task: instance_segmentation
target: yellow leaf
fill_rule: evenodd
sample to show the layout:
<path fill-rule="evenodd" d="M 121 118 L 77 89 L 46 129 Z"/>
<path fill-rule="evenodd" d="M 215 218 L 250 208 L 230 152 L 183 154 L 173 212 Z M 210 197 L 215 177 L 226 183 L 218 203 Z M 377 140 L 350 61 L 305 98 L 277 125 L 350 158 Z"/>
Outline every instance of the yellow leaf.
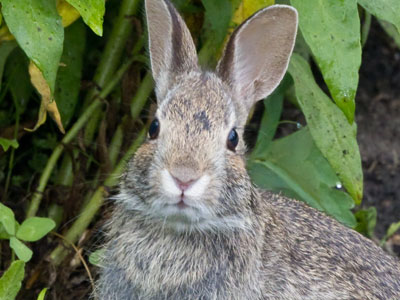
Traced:
<path fill-rule="evenodd" d="M 80 16 L 79 12 L 72 6 L 67 2 L 64 0 L 57 0 L 57 9 L 58 13 L 62 18 L 62 23 L 63 27 L 67 27 L 77 20 Z"/>
<path fill-rule="evenodd" d="M 242 2 L 236 11 L 233 18 L 233 22 L 237 25 L 241 24 L 244 21 L 249 17 L 259 10 L 266 7 L 274 4 L 274 0 L 243 0 Z"/>
<path fill-rule="evenodd" d="M 14 40 L 14 36 L 10 33 L 8 28 L 4 23 L 3 26 L 0 27 L 0 42 L 5 41 L 7 41 Z"/>
<path fill-rule="evenodd" d="M 34 86 L 41 96 L 42 98 L 38 116 L 38 120 L 36 124 L 33 129 L 25 129 L 29 131 L 34 131 L 46 121 L 47 111 L 56 123 L 59 129 L 63 133 L 65 133 L 61 120 L 61 117 L 56 104 L 56 101 L 52 98 L 50 88 L 44 78 L 42 73 L 31 60 L 29 67 L 29 72 L 33 86 Z"/>

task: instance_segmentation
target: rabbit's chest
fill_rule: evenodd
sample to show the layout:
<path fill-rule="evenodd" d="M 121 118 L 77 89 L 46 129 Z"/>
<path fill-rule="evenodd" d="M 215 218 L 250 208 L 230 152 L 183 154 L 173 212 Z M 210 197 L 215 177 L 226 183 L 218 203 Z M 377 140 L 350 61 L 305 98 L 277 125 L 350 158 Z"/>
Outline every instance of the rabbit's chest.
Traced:
<path fill-rule="evenodd" d="M 119 269 L 123 271 L 131 285 L 131 289 L 135 295 L 135 299 L 259 299 L 261 288 L 257 283 L 256 272 L 249 272 L 249 263 L 239 259 L 222 248 L 218 249 L 199 243 L 192 244 L 153 239 L 149 241 L 138 240 L 117 249 L 125 249 L 114 256 L 118 263 Z"/>

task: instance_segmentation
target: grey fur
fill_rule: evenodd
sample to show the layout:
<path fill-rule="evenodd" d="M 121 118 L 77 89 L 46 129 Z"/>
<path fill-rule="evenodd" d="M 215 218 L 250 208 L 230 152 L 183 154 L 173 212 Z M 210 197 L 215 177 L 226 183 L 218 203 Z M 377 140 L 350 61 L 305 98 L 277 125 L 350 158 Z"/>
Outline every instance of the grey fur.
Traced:
<path fill-rule="evenodd" d="M 158 138 L 144 143 L 129 163 L 116 198 L 116 207 L 108 226 L 108 240 L 100 278 L 97 283 L 97 296 L 104 300 L 149 299 L 340 299 L 400 299 L 400 266 L 397 260 L 384 252 L 371 241 L 316 210 L 300 202 L 260 190 L 253 186 L 245 168 L 245 146 L 242 138 L 244 125 L 249 108 L 256 101 L 270 93 L 283 76 L 294 44 L 297 22 L 297 13 L 287 6 L 278 6 L 262 10 L 247 21 L 233 34 L 218 68 L 218 75 L 201 71 L 196 62 L 193 43 L 182 20 L 168 1 L 146 0 L 146 10 L 156 10 L 159 16 L 148 16 L 150 31 L 150 45 L 162 45 L 163 49 L 150 48 L 159 106 L 156 115 L 161 124 Z M 274 33 L 259 29 L 271 15 L 275 21 L 271 30 L 285 24 L 280 34 L 287 36 L 272 46 L 280 55 L 271 55 L 259 50 L 253 60 L 273 67 L 268 75 L 248 71 L 243 64 L 238 63 L 248 49 L 243 34 Z M 204 178 L 206 189 L 195 197 L 183 213 L 169 213 L 175 206 L 166 191 L 162 172 L 166 170 L 178 178 Z M 227 149 L 226 140 L 229 132 L 236 126 L 239 136 L 239 144 L 234 152 Z M 239 89 L 235 88 L 238 78 L 244 81 Z M 186 57 L 174 57 L 174 52 Z M 170 35 L 164 33 L 166 27 Z M 244 90 L 249 92 L 243 97 Z"/>

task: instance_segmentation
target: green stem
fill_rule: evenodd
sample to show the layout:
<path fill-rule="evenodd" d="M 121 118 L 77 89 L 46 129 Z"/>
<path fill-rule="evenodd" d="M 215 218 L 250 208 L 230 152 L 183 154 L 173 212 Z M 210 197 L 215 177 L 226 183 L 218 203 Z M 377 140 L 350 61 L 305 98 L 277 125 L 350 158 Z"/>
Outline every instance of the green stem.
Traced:
<path fill-rule="evenodd" d="M 119 14 L 116 19 L 113 28 L 102 55 L 100 62 L 93 79 L 96 85 L 96 86 L 89 91 L 84 102 L 84 107 L 86 107 L 95 97 L 98 92 L 97 88 L 102 89 L 112 77 L 120 62 L 122 54 L 128 38 L 132 30 L 132 22 L 130 18 L 137 13 L 140 1 L 141 0 L 123 0 L 120 7 Z M 88 123 L 85 130 L 84 139 L 86 145 L 90 144 L 93 139 L 94 135 L 97 130 L 98 124 L 101 119 L 102 111 L 97 109 L 93 114 L 91 119 Z"/>
<path fill-rule="evenodd" d="M 59 145 L 54 149 L 52 154 L 47 162 L 46 166 L 41 175 L 39 182 L 38 188 L 34 193 L 31 201 L 28 207 L 27 212 L 27 217 L 31 217 L 35 215 L 38 209 L 46 186 L 52 172 L 60 156 L 64 149 L 64 145 L 70 143 L 75 137 L 79 131 L 92 116 L 95 111 L 100 108 L 102 102 L 100 99 L 107 97 L 110 92 L 111 92 L 122 77 L 124 73 L 129 67 L 132 62 L 135 61 L 136 57 L 133 57 L 124 63 L 121 67 L 116 73 L 114 77 L 109 81 L 103 90 L 99 93 L 99 99 L 95 99 L 66 134 Z"/>
<path fill-rule="evenodd" d="M 15 153 L 15 151 L 16 149 L 12 147 L 9 160 L 8 171 L 5 186 L 3 194 L 3 201 L 4 203 L 7 199 L 7 196 L 10 182 L 11 180 L 11 176 L 13 168 Z M 16 121 L 14 133 L 14 137 L 12 137 L 16 140 L 18 137 L 20 115 L 17 109 L 16 116 Z"/>
<path fill-rule="evenodd" d="M 362 26 L 361 35 L 361 41 L 362 47 L 364 47 L 366 43 L 369 34 L 371 23 L 371 14 L 364 10 L 364 22 Z"/>
<path fill-rule="evenodd" d="M 116 185 L 125 168 L 126 163 L 132 156 L 143 141 L 146 135 L 146 128 L 143 128 L 135 140 L 109 176 L 104 183 L 104 186 L 97 187 L 97 189 L 84 208 L 77 219 L 64 236 L 67 241 L 74 244 L 78 239 L 80 235 L 84 232 L 103 203 L 105 194 L 106 187 L 111 187 Z M 60 264 L 67 254 L 65 246 L 61 244 L 54 249 L 50 255 L 51 262 L 56 266 Z"/>
<path fill-rule="evenodd" d="M 41 175 L 38 186 L 27 209 L 27 217 L 34 217 L 38 209 L 46 186 L 52 172 L 60 156 L 64 149 L 64 145 L 69 143 L 77 135 L 79 131 L 90 118 L 96 109 L 101 106 L 102 102 L 97 98 L 85 111 L 63 138 L 60 144 L 57 145 L 49 159 Z"/>
<path fill-rule="evenodd" d="M 124 134 L 123 129 L 123 125 L 126 118 L 123 118 L 122 122 L 118 126 L 116 130 L 109 146 L 108 153 L 109 151 L 109 158 L 111 166 L 112 169 L 115 166 L 123 141 Z"/>
<path fill-rule="evenodd" d="M 136 120 L 139 116 L 139 115 L 147 101 L 147 100 L 153 89 L 154 84 L 153 81 L 152 76 L 150 72 L 147 72 L 147 73 L 143 79 L 138 90 L 133 98 L 131 102 L 131 116 L 133 120 Z"/>

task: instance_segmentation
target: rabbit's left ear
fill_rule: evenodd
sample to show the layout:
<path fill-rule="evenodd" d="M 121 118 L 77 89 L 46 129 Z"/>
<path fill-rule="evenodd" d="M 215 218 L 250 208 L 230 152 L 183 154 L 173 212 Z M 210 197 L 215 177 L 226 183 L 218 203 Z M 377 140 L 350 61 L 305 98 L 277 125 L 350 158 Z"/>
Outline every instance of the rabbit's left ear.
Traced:
<path fill-rule="evenodd" d="M 149 39 L 149 48 L 151 63 L 152 74 L 156 84 L 156 91 L 158 100 L 163 99 L 175 77 L 181 73 L 190 71 L 198 68 L 197 61 L 197 55 L 195 46 L 189 31 L 186 25 L 172 4 L 167 0 L 146 0 L 145 5 Z"/>
<path fill-rule="evenodd" d="M 243 112 L 247 113 L 255 102 L 269 95 L 278 86 L 284 75 L 287 69 L 296 38 L 298 18 L 297 12 L 294 8 L 284 5 L 275 5 L 266 8 L 258 12 L 248 19 L 235 30 L 227 44 L 223 56 L 218 64 L 217 71 L 218 75 L 230 86 L 239 105 L 243 108 Z"/>

